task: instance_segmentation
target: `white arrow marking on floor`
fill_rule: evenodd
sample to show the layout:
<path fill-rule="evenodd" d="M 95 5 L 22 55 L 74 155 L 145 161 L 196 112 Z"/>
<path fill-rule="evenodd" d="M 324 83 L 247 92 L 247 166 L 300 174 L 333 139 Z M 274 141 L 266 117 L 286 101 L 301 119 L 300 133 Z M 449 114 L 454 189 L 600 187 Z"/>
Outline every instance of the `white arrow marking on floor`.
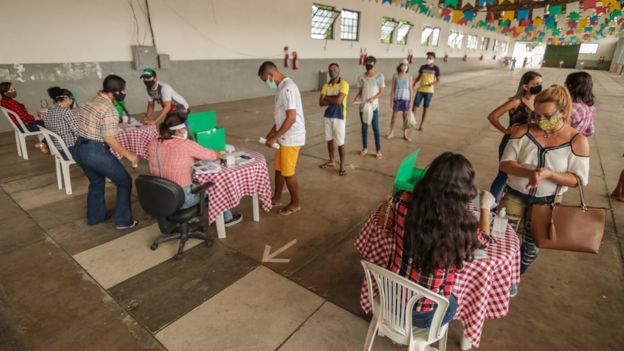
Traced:
<path fill-rule="evenodd" d="M 272 246 L 266 245 L 265 244 L 265 248 L 264 253 L 262 258 L 262 262 L 279 263 L 286 263 L 290 262 L 290 259 L 278 258 L 273 258 L 289 248 L 290 247 L 294 245 L 297 241 L 298 240 L 294 239 L 293 240 L 272 253 L 270 253 L 271 247 Z"/>

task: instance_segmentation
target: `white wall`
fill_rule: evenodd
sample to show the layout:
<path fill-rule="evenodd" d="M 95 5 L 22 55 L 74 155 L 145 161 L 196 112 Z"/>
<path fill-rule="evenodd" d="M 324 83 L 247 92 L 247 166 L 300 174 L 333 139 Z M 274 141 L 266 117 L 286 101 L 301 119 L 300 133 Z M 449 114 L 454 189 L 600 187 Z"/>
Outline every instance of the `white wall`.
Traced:
<path fill-rule="evenodd" d="M 618 40 L 619 39 L 615 36 L 609 37 L 601 39 L 596 42 L 590 42 L 593 43 L 597 43 L 599 44 L 597 52 L 594 54 L 579 54 L 578 61 L 593 60 L 599 60 L 600 56 L 605 56 L 605 61 L 610 61 L 613 57 Z"/>
<path fill-rule="evenodd" d="M 283 45 L 297 52 L 301 58 L 357 58 L 361 47 L 365 47 L 369 54 L 382 58 L 404 57 L 411 48 L 418 57 L 430 49 L 420 46 L 420 31 L 425 24 L 442 28 L 439 48 L 433 48 L 440 57 L 446 52 L 452 57 L 460 57 L 467 53 L 471 57 L 479 56 L 481 50 L 465 50 L 467 34 L 484 35 L 500 41 L 511 41 L 503 35 L 451 24 L 395 6 L 378 4 L 367 0 L 322 0 L 317 2 L 328 5 L 360 11 L 360 38 L 358 42 L 310 39 L 312 0 L 248 0 L 244 1 L 222 0 L 149 0 L 156 42 L 159 52 L 169 54 L 172 60 L 202 60 L 279 58 L 283 56 Z M 146 24 L 143 0 L 114 0 L 98 1 L 64 0 L 60 3 L 47 0 L 17 0 L 3 3 L 0 20 L 6 30 L 0 31 L 0 42 L 9 44 L 10 50 L 0 53 L 0 64 L 130 61 L 132 57 L 130 46 L 141 43 L 152 45 Z M 415 25 L 408 38 L 408 45 L 382 44 L 379 39 L 382 15 L 408 21 Z M 447 49 L 447 38 L 451 29 L 465 33 L 463 49 Z M 135 24 L 129 2 L 134 4 L 137 20 Z M 334 31 L 339 39 L 339 19 Z"/>

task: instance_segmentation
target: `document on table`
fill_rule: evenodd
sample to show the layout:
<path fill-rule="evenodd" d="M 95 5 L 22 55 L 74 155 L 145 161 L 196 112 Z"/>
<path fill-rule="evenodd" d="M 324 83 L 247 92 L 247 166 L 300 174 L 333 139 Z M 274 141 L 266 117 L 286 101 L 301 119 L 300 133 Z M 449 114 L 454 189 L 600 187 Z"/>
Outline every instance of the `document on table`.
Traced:
<path fill-rule="evenodd" d="M 204 174 L 217 173 L 221 171 L 221 167 L 218 163 L 218 161 L 211 161 L 201 160 L 196 162 L 193 166 L 193 172 L 196 174 Z"/>

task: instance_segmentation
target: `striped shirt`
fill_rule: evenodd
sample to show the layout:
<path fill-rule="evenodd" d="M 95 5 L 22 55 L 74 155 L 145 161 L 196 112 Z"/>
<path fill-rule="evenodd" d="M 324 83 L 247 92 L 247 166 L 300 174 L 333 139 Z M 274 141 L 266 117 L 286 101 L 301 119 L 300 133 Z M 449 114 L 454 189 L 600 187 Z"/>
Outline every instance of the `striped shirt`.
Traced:
<path fill-rule="evenodd" d="M 78 136 L 91 140 L 103 142 L 110 137 L 116 137 L 118 132 L 118 127 L 119 115 L 111 100 L 100 94 L 87 103 L 81 106 L 79 110 L 80 120 L 78 132 Z"/>
<path fill-rule="evenodd" d="M 79 125 L 79 119 L 77 115 L 77 111 L 66 108 L 59 105 L 56 105 L 49 109 L 44 122 L 47 129 L 59 135 L 67 147 L 71 147 L 75 144 L 77 137 L 77 133 Z M 54 143 L 58 150 L 62 150 L 59 144 L 54 139 Z"/>

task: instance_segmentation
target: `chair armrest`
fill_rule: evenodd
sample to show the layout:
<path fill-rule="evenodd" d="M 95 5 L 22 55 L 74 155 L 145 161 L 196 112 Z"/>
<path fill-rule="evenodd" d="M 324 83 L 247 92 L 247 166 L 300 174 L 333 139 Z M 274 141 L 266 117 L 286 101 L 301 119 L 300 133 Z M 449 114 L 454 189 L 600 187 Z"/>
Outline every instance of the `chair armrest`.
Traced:
<path fill-rule="evenodd" d="M 199 185 L 191 191 L 191 193 L 196 194 L 203 192 L 204 192 L 209 188 L 215 184 L 211 182 L 206 182 L 206 183 Z"/>

